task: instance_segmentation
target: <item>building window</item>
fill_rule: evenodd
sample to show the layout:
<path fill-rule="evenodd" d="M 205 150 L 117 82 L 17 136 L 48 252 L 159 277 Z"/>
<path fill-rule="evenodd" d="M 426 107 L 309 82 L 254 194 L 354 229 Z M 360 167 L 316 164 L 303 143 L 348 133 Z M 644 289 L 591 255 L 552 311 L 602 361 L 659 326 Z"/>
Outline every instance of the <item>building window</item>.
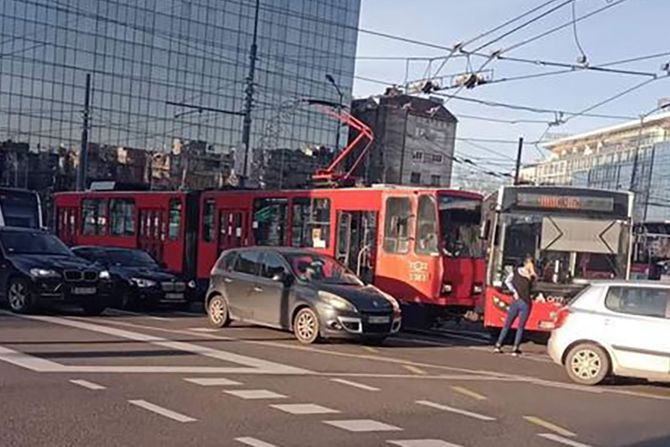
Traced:
<path fill-rule="evenodd" d="M 169 203 L 169 213 L 168 232 L 168 236 L 170 240 L 176 240 L 179 238 L 180 230 L 181 219 L 182 205 L 180 199 L 171 199 Z"/>
<path fill-rule="evenodd" d="M 254 240 L 257 245 L 276 246 L 281 246 L 285 244 L 285 234 L 288 226 L 287 199 L 279 198 L 264 198 L 254 200 L 254 216 L 252 225 L 254 233 Z"/>
<path fill-rule="evenodd" d="M 441 176 L 439 175 L 431 175 L 431 185 L 434 186 L 440 186 L 441 184 Z"/>
<path fill-rule="evenodd" d="M 415 172 L 411 172 L 410 177 L 410 183 L 412 184 L 416 184 L 416 185 L 420 184 L 421 180 L 421 173 Z"/>
<path fill-rule="evenodd" d="M 203 240 L 206 242 L 210 242 L 214 240 L 214 218 L 215 202 L 212 200 L 207 200 L 204 207 L 203 214 L 202 228 Z"/>
<path fill-rule="evenodd" d="M 433 162 L 436 163 L 442 163 L 443 161 L 443 155 L 441 154 L 433 154 L 432 159 Z"/>
<path fill-rule="evenodd" d="M 131 236 L 135 233 L 134 224 L 135 203 L 134 199 L 112 199 L 110 202 L 110 218 L 111 234 L 115 236 Z"/>
<path fill-rule="evenodd" d="M 107 220 L 107 199 L 84 199 L 82 202 L 82 235 L 95 235 L 97 236 L 106 234 Z"/>
<path fill-rule="evenodd" d="M 328 248 L 330 237 L 330 199 L 318 199 L 298 198 L 293 200 L 292 211 L 292 230 L 291 232 L 292 246 L 299 247 Z"/>
<path fill-rule="evenodd" d="M 423 152 L 419 151 L 415 151 L 412 155 L 412 159 L 416 161 L 422 161 L 423 159 Z"/>
<path fill-rule="evenodd" d="M 384 250 L 388 253 L 398 253 L 403 254 L 408 252 L 409 248 L 409 234 L 411 219 L 411 212 L 410 199 L 405 197 L 391 197 L 386 200 L 384 235 Z"/>

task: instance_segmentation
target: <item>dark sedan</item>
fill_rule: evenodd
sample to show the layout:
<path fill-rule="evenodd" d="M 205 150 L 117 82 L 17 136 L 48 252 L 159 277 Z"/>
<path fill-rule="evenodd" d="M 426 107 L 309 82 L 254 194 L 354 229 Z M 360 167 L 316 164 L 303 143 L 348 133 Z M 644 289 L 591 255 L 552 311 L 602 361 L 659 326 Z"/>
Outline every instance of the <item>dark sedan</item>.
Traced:
<path fill-rule="evenodd" d="M 8 302 L 11 310 L 18 313 L 28 313 L 45 304 L 72 302 L 79 304 L 87 314 L 97 315 L 103 312 L 108 302 L 111 283 L 109 272 L 99 266 L 78 257 L 55 236 L 44 231 L 22 228 L 2 227 L 0 231 L 0 292 Z"/>
<path fill-rule="evenodd" d="M 389 335 L 397 332 L 402 325 L 399 304 L 394 298 L 371 285 L 367 285 L 334 259 L 308 250 L 284 248 L 253 247 L 224 251 L 212 270 L 205 304 L 210 322 L 215 327 L 226 327 L 233 319 L 291 331 L 301 343 L 310 344 L 321 338 L 355 338 L 381 342 Z"/>
<path fill-rule="evenodd" d="M 80 246 L 72 249 L 76 255 L 103 266 L 109 271 L 114 282 L 114 288 L 116 297 L 115 304 L 127 309 L 142 307 L 150 309 L 155 308 L 161 304 L 172 304 L 185 308 L 189 306 L 191 297 L 195 294 L 195 282 L 184 280 L 177 275 L 166 270 L 147 253 L 138 249 L 129 249 L 113 247 L 89 246 Z"/>

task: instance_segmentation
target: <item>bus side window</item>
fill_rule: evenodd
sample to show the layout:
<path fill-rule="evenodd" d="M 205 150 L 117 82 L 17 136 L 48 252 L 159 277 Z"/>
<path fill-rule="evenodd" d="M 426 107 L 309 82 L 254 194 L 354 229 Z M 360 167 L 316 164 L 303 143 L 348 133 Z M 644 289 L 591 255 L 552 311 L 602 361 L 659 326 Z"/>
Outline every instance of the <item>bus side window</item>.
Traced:
<path fill-rule="evenodd" d="M 383 245 L 384 249 L 387 253 L 398 253 L 403 254 L 409 252 L 409 234 L 411 217 L 410 213 L 411 207 L 409 198 L 405 197 L 389 197 L 386 201 L 384 232 L 384 241 Z"/>

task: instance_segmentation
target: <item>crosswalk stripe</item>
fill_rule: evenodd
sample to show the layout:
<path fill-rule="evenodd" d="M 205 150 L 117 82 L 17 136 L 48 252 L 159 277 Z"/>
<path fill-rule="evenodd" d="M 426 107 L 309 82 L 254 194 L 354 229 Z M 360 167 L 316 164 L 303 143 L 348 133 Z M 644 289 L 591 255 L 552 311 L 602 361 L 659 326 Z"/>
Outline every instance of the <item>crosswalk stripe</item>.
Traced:
<path fill-rule="evenodd" d="M 461 415 L 484 421 L 495 421 L 496 418 L 456 408 L 432 402 L 430 401 L 420 400 L 416 402 L 417 404 L 445 411 L 452 413 Z"/>
<path fill-rule="evenodd" d="M 151 403 L 144 400 L 129 400 L 128 402 L 134 405 L 168 418 L 183 423 L 196 421 L 196 419 Z"/>

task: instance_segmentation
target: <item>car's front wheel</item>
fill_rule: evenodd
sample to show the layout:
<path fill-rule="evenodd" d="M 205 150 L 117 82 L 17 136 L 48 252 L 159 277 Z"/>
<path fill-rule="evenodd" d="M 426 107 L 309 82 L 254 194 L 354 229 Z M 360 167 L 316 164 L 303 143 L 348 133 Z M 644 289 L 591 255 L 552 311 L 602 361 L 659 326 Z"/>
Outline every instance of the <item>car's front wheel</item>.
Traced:
<path fill-rule="evenodd" d="M 319 337 L 320 327 L 318 316 L 311 308 L 306 307 L 300 310 L 296 315 L 293 324 L 293 332 L 298 341 L 303 344 L 311 344 L 317 341 Z"/>
<path fill-rule="evenodd" d="M 571 348 L 566 357 L 565 364 L 566 371 L 571 379 L 575 382 L 584 385 L 596 385 L 602 382 L 608 376 L 610 369 L 610 360 L 608 355 L 604 349 L 597 345 L 592 343 L 581 343 Z"/>
<path fill-rule="evenodd" d="M 218 295 L 211 298 L 207 306 L 207 312 L 209 324 L 214 327 L 218 328 L 222 328 L 230 325 L 231 321 L 227 303 L 223 296 Z"/>
<path fill-rule="evenodd" d="M 29 285 L 23 278 L 14 278 L 9 283 L 7 291 L 7 296 L 10 308 L 14 313 L 27 313 L 31 311 L 33 307 L 32 299 L 30 295 Z"/>

